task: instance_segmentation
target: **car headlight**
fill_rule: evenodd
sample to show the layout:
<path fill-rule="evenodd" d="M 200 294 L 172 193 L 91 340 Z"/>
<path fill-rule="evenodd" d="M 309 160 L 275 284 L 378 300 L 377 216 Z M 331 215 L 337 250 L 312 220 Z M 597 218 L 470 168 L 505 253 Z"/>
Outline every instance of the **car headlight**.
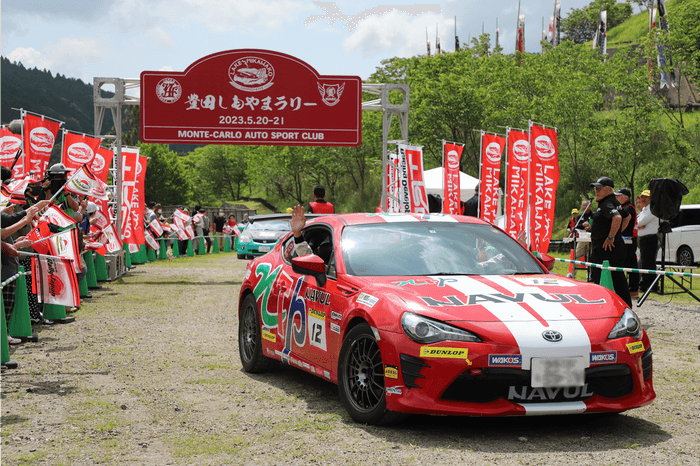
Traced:
<path fill-rule="evenodd" d="M 420 315 L 409 312 L 405 312 L 402 316 L 401 322 L 404 333 L 411 339 L 419 343 L 431 343 L 448 340 L 453 341 L 478 342 L 482 341 L 478 336 L 470 332 L 447 324 L 436 320 L 430 319 Z"/>
<path fill-rule="evenodd" d="M 625 337 L 631 337 L 635 339 L 641 338 L 642 334 L 642 325 L 638 316 L 631 309 L 626 308 L 623 314 L 611 331 L 608 336 L 609 339 L 613 339 Z"/>
<path fill-rule="evenodd" d="M 241 235 L 241 236 L 239 241 L 242 242 L 252 242 L 252 241 L 251 237 L 245 234 Z"/>

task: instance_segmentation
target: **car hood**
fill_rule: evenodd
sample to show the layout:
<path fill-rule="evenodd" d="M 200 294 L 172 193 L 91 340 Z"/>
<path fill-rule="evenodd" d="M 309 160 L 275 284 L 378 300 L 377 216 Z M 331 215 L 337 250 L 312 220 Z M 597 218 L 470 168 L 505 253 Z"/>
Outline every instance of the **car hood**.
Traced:
<path fill-rule="evenodd" d="M 534 319 L 544 322 L 572 320 L 619 318 L 626 305 L 615 293 L 599 285 L 580 282 L 557 275 L 541 275 L 495 276 L 453 276 L 391 277 L 367 277 L 365 290 L 371 295 L 393 301 L 395 307 L 444 321 L 497 322 L 526 322 Z"/>

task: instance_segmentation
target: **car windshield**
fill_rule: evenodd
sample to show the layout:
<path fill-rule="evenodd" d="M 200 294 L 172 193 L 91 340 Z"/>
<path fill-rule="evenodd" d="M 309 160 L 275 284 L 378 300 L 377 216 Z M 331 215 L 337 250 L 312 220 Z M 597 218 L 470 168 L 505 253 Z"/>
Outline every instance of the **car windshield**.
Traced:
<path fill-rule="evenodd" d="M 538 274 L 544 273 L 539 263 L 508 235 L 489 225 L 445 222 L 420 222 L 400 223 L 355 225 L 348 226 L 343 230 L 341 246 L 347 274 L 361 276 L 413 276 L 436 275 L 493 275 Z"/>
<path fill-rule="evenodd" d="M 288 219 L 272 219 L 270 220 L 258 220 L 250 224 L 247 228 L 251 231 L 291 231 L 290 220 Z"/>

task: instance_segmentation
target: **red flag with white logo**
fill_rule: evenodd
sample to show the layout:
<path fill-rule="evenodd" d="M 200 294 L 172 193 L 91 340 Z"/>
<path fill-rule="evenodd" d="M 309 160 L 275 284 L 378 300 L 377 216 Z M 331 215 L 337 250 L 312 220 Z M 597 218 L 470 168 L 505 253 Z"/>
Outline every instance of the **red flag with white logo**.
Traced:
<path fill-rule="evenodd" d="M 508 136 L 505 211 L 506 219 L 505 230 L 512 238 L 517 238 L 518 234 L 527 230 L 527 214 L 529 189 L 528 185 L 529 161 L 530 157 L 529 150 L 528 134 L 520 131 L 510 130 Z"/>
<path fill-rule="evenodd" d="M 31 172 L 36 176 L 43 178 L 46 171 L 54 144 L 61 124 L 43 117 L 39 117 L 32 115 L 24 114 L 23 118 L 24 122 L 24 130 L 23 134 L 24 142 L 24 157 L 25 161 L 24 174 Z"/>
<path fill-rule="evenodd" d="M 494 224 L 498 211 L 500 176 L 501 158 L 505 144 L 505 138 L 497 135 L 482 133 L 482 151 L 480 181 L 480 204 L 479 208 L 480 218 L 490 223 Z"/>
<path fill-rule="evenodd" d="M 68 170 L 76 170 L 86 164 L 91 167 L 95 156 L 101 143 L 100 139 L 63 130 L 63 143 L 62 162 Z"/>
<path fill-rule="evenodd" d="M 387 202 L 386 211 L 392 213 L 401 212 L 401 209 L 399 199 L 400 173 L 400 159 L 398 155 L 394 153 L 388 154 L 387 173 L 385 174 L 387 178 Z"/>
<path fill-rule="evenodd" d="M 423 162 L 422 147 L 406 146 L 405 155 L 405 160 L 410 202 L 410 212 L 422 214 L 428 214 L 429 210 L 423 175 Z"/>
<path fill-rule="evenodd" d="M 160 248 L 159 244 L 148 230 L 145 230 L 144 233 L 145 241 L 148 247 L 152 250 L 158 252 Z"/>
<path fill-rule="evenodd" d="M 129 244 L 140 244 L 135 236 L 135 228 L 133 210 L 133 204 L 134 192 L 136 188 L 136 177 L 139 154 L 139 148 L 124 148 L 122 151 L 122 187 L 121 224 L 123 242 Z"/>
<path fill-rule="evenodd" d="M 145 236 L 144 219 L 145 209 L 145 199 L 144 195 L 145 189 L 145 178 L 147 167 L 148 157 L 139 156 L 137 160 L 136 173 L 136 185 L 132 197 L 132 207 L 131 212 L 135 235 L 137 240 L 137 245 L 145 244 L 146 241 Z"/>
<path fill-rule="evenodd" d="M 80 258 L 80 254 L 78 246 L 79 242 L 77 228 L 71 228 L 62 232 L 55 234 L 48 238 L 49 252 L 50 255 L 66 258 L 71 261 L 75 273 L 80 273 L 82 270 Z"/>
<path fill-rule="evenodd" d="M 79 306 L 80 302 L 78 282 L 70 260 L 63 258 L 54 258 L 40 255 L 32 257 L 32 293 L 37 295 L 38 301 L 43 303 L 67 306 Z"/>
<path fill-rule="evenodd" d="M 20 155 L 18 160 L 14 167 L 13 166 L 17 153 L 22 147 L 22 141 L 21 137 L 11 132 L 5 125 L 0 127 L 0 165 L 8 168 L 12 168 L 13 172 L 12 179 L 21 179 L 24 175 L 24 169 L 23 154 Z"/>
<path fill-rule="evenodd" d="M 560 178 L 559 169 L 557 134 L 555 129 L 531 125 L 531 151 L 532 161 L 531 165 L 532 173 L 530 179 L 531 204 L 530 217 L 530 243 L 531 249 L 542 253 L 547 253 L 553 230 L 556 190 Z"/>
<path fill-rule="evenodd" d="M 444 143 L 444 167 L 443 171 L 444 175 L 443 186 L 444 186 L 443 207 L 443 213 L 448 214 L 461 214 L 461 197 L 460 174 L 460 161 L 464 146 L 451 143 Z"/>
<path fill-rule="evenodd" d="M 158 237 L 162 236 L 164 231 L 162 225 L 158 219 L 154 218 L 149 224 L 149 227 L 154 235 Z"/>
<path fill-rule="evenodd" d="M 70 177 L 65 185 L 65 190 L 76 194 L 88 196 L 98 199 L 107 199 L 106 190 L 106 185 L 92 174 L 87 164 L 85 164 L 75 171 Z"/>
<path fill-rule="evenodd" d="M 99 147 L 90 166 L 90 169 L 94 176 L 106 184 L 108 180 L 109 169 L 111 166 L 113 161 L 114 155 L 113 151 L 102 147 Z"/>
<path fill-rule="evenodd" d="M 46 208 L 44 212 L 40 217 L 40 221 L 44 221 L 55 224 L 62 228 L 71 226 L 76 223 L 74 219 L 66 213 L 55 205 L 51 205 Z"/>
<path fill-rule="evenodd" d="M 118 237 L 115 225 L 112 223 L 106 227 L 102 230 L 102 234 L 99 238 L 99 241 L 106 245 L 105 246 L 107 252 L 112 253 L 116 252 L 122 249 L 123 247 L 122 243 Z"/>

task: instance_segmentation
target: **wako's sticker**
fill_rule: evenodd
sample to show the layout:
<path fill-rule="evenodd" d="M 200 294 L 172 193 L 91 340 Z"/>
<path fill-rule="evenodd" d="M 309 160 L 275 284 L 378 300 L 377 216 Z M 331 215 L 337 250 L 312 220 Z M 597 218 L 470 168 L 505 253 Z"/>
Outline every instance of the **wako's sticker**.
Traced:
<path fill-rule="evenodd" d="M 594 352 L 590 354 L 590 364 L 596 364 L 615 363 L 617 360 L 617 351 L 610 351 L 608 352 Z"/>
<path fill-rule="evenodd" d="M 359 293 L 361 294 L 357 297 L 356 302 L 360 304 L 363 304 L 369 307 L 373 307 L 377 302 L 378 300 L 379 299 L 371 295 L 364 293 Z"/>
<path fill-rule="evenodd" d="M 457 359 L 464 359 L 470 365 L 472 364 L 468 357 L 468 348 L 437 347 L 430 347 L 424 346 L 420 348 L 420 356 L 423 357 Z"/>
<path fill-rule="evenodd" d="M 645 349 L 643 344 L 644 343 L 640 341 L 632 343 L 629 343 L 626 345 L 628 349 L 630 354 L 634 354 L 639 352 L 643 352 Z"/>

